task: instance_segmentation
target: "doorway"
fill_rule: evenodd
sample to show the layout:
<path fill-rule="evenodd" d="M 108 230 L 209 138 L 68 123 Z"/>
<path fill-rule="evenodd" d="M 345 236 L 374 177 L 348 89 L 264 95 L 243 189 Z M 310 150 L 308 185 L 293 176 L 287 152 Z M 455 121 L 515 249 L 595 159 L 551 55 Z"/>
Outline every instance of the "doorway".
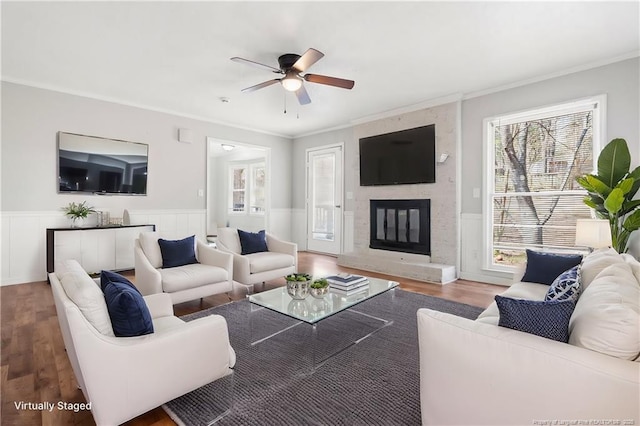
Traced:
<path fill-rule="evenodd" d="M 208 137 L 207 142 L 207 175 L 206 224 L 207 238 L 214 242 L 217 235 L 217 228 L 229 226 L 251 232 L 256 232 L 263 229 L 268 230 L 270 206 L 270 148 L 245 144 Z"/>
<path fill-rule="evenodd" d="M 343 161 L 343 145 L 336 145 L 307 150 L 307 180 L 306 184 L 307 192 L 306 208 L 307 212 L 307 250 L 330 254 L 340 254 L 342 245 L 342 215 Z"/>

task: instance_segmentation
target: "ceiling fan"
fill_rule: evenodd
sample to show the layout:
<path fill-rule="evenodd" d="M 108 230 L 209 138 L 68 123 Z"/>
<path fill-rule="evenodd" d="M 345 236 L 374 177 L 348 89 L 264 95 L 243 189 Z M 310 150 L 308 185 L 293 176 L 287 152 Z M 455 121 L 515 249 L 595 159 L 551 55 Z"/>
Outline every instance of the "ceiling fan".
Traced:
<path fill-rule="evenodd" d="M 303 55 L 293 54 L 287 54 L 281 55 L 278 59 L 279 69 L 274 67 L 239 57 L 234 57 L 230 59 L 236 62 L 243 63 L 280 74 L 284 75 L 284 77 L 266 81 L 262 83 L 243 89 L 242 92 L 251 92 L 277 83 L 281 83 L 284 89 L 288 91 L 295 92 L 298 100 L 301 105 L 309 104 L 311 101 L 307 92 L 303 84 L 303 80 L 309 82 L 327 85 L 347 89 L 352 89 L 355 83 L 354 81 L 339 78 L 316 74 L 301 74 L 323 57 L 324 53 L 310 47 Z"/>

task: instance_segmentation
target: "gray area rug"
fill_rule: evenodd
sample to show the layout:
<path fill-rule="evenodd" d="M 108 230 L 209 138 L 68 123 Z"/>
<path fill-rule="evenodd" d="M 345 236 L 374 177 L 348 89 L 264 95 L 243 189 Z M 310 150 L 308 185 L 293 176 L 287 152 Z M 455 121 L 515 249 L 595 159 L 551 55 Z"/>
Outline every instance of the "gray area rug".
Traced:
<path fill-rule="evenodd" d="M 230 389 L 233 389 L 233 410 L 215 424 L 222 425 L 417 425 L 421 424 L 419 386 L 419 363 L 416 310 L 424 307 L 472 319 L 480 315 L 481 308 L 396 289 L 356 305 L 353 309 L 371 316 L 394 321 L 380 330 L 380 322 L 372 318 L 347 311 L 335 315 L 319 322 L 314 340 L 311 326 L 303 323 L 294 327 L 298 321 L 267 309 L 258 308 L 245 300 L 231 303 L 181 317 L 187 321 L 213 314 L 224 315 L 228 324 L 231 343 L 238 356 L 234 374 L 207 385 L 165 404 L 163 408 L 179 424 L 188 426 L 207 425 L 228 408 Z M 314 365 L 340 349 L 378 329 L 374 334 L 328 359 L 314 371 Z M 290 326 L 288 330 L 255 345 L 250 344 Z M 309 303 L 320 303 L 310 298 Z"/>

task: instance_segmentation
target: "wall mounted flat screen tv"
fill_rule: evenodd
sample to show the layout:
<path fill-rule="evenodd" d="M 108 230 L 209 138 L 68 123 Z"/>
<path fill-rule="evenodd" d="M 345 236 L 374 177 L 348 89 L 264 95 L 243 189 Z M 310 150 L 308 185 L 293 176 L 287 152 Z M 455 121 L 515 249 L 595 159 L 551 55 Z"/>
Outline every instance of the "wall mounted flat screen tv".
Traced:
<path fill-rule="evenodd" d="M 435 124 L 426 126 L 359 139 L 360 155 L 360 186 L 366 186 L 427 183 L 436 183 L 436 161 Z"/>
<path fill-rule="evenodd" d="M 148 144 L 138 143 L 62 132 L 58 132 L 58 193 L 71 193 L 78 192 L 102 194 L 137 195 L 147 195 Z"/>

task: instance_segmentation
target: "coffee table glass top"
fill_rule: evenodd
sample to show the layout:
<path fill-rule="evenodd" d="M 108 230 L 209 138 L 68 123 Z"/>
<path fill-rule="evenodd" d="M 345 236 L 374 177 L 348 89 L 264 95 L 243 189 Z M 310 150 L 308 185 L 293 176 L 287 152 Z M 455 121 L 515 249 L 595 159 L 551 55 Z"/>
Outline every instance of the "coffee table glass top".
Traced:
<path fill-rule="evenodd" d="M 376 296 L 398 286 L 398 282 L 374 278 L 368 278 L 369 284 L 364 290 L 348 295 L 340 294 L 330 289 L 328 294 L 321 299 L 316 299 L 310 295 L 303 300 L 294 300 L 287 292 L 286 286 L 254 294 L 249 296 L 250 302 L 305 322 L 312 324 L 351 307 L 363 301 Z"/>

